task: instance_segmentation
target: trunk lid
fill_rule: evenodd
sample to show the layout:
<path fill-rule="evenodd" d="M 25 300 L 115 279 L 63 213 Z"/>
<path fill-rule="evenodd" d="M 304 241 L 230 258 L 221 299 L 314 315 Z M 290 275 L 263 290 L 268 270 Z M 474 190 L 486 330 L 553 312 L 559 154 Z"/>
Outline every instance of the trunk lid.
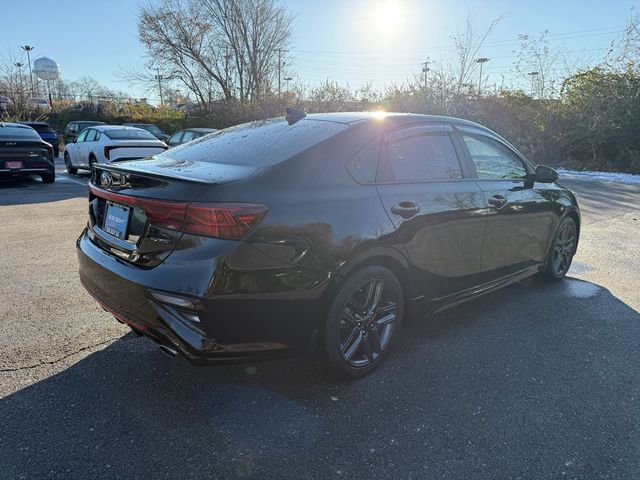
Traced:
<path fill-rule="evenodd" d="M 138 161 L 128 161 L 120 164 L 96 165 L 90 182 L 89 213 L 88 229 L 91 240 L 100 247 L 118 257 L 142 267 L 151 268 L 159 264 L 175 249 L 183 234 L 180 230 L 154 226 L 154 218 L 164 214 L 174 205 L 180 208 L 198 199 L 204 192 L 219 185 L 240 179 L 253 173 L 258 167 L 240 167 L 204 162 L 176 162 L 155 158 Z M 124 225 L 124 233 L 115 228 L 114 221 Z"/>

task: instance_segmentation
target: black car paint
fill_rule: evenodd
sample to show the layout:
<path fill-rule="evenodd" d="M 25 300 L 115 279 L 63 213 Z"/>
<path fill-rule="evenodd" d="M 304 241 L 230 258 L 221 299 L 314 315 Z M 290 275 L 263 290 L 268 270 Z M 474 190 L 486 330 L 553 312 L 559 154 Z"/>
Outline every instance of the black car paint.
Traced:
<path fill-rule="evenodd" d="M 355 182 L 347 164 L 368 144 L 377 163 L 384 135 L 405 128 L 425 125 L 445 127 L 455 139 L 457 128 L 473 127 L 507 144 L 500 137 L 478 125 L 459 119 L 417 115 L 389 115 L 385 119 L 359 114 L 309 115 L 304 121 L 341 122 L 349 125 L 344 131 L 288 159 L 241 173 L 227 165 L 196 164 L 185 170 L 178 162 L 168 169 L 166 157 L 123 165 L 99 166 L 91 182 L 96 186 L 100 169 L 154 184 L 143 188 L 114 187 L 120 192 L 155 198 L 209 202 L 251 202 L 269 206 L 268 214 L 246 240 L 235 241 L 171 233 L 165 251 L 151 251 L 150 264 L 137 264 L 109 253 L 110 246 L 101 242 L 99 231 L 88 227 L 77 240 L 81 282 L 104 307 L 135 330 L 177 350 L 195 363 L 215 363 L 313 350 L 329 304 L 341 282 L 351 272 L 371 262 L 389 267 L 401 281 L 413 314 L 433 312 L 483 294 L 540 271 L 557 225 L 567 215 L 573 215 L 579 227 L 579 211 L 573 194 L 556 183 L 537 183 L 533 176 L 520 180 L 478 181 L 461 142 L 455 143 L 464 174 L 464 179 L 387 185 L 369 181 Z M 174 308 L 155 299 L 152 292 L 166 292 L 192 301 L 203 322 L 200 326 L 186 323 Z M 419 214 L 406 219 L 392 213 L 390 208 L 406 200 L 419 205 Z M 487 202 L 497 192 L 509 199 L 499 210 Z"/>
<path fill-rule="evenodd" d="M 18 126 L 32 131 L 33 135 L 27 138 L 22 136 L 14 137 L 0 133 L 0 177 L 16 177 L 34 175 L 43 175 L 55 176 L 55 167 L 53 155 L 53 147 L 49 143 L 44 141 L 32 128 L 27 125 L 19 124 L 3 123 L 0 128 L 5 128 L 2 126 Z M 23 162 L 24 167 L 20 169 L 12 169 L 7 167 L 6 161 L 19 161 Z"/>

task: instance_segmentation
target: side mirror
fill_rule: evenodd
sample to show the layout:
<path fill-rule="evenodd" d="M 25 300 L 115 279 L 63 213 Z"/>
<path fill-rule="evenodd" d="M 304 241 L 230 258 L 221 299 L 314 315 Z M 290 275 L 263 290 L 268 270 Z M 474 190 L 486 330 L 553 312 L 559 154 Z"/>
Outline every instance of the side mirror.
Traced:
<path fill-rule="evenodd" d="M 559 176 L 557 172 L 553 168 L 546 166 L 542 165 L 538 165 L 536 169 L 535 178 L 535 182 L 546 183 L 552 183 L 558 180 Z"/>

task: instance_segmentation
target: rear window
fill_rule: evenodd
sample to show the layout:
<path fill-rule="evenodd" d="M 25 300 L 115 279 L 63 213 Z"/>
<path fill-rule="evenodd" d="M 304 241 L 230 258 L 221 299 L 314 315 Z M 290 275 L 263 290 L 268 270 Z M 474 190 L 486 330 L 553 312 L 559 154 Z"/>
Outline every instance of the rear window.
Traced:
<path fill-rule="evenodd" d="M 54 130 L 48 125 L 29 125 L 38 132 L 43 133 L 54 133 Z"/>
<path fill-rule="evenodd" d="M 40 140 L 40 138 L 36 131 L 29 127 L 22 127 L 8 126 L 4 125 L 6 126 L 0 127 L 0 139 L 6 140 L 9 139 L 29 139 Z"/>
<path fill-rule="evenodd" d="M 112 129 L 104 131 L 105 135 L 111 139 L 116 140 L 155 140 L 157 138 L 147 131 L 139 129 L 124 129 Z"/>
<path fill-rule="evenodd" d="M 167 157 L 178 160 L 188 160 L 204 162 L 251 166 L 263 166 L 273 164 L 291 157 L 347 129 L 348 125 L 334 122 L 311 120 L 302 120 L 290 126 L 284 119 L 271 119 L 232 127 L 193 141 L 188 144 L 182 145 L 160 155 L 160 157 Z"/>

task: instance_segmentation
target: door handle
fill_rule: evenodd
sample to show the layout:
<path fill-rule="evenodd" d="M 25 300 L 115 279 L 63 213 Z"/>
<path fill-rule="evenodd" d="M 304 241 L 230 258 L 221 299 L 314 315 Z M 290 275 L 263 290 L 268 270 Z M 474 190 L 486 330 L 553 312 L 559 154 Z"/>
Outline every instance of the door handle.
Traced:
<path fill-rule="evenodd" d="M 396 205 L 392 206 L 390 210 L 393 214 L 398 215 L 406 219 L 410 218 L 416 215 L 420 210 L 419 206 L 411 202 L 404 201 Z"/>
<path fill-rule="evenodd" d="M 494 195 L 487 200 L 488 203 L 493 206 L 497 209 L 499 209 L 505 206 L 507 202 L 507 198 L 504 197 L 500 195 Z"/>

